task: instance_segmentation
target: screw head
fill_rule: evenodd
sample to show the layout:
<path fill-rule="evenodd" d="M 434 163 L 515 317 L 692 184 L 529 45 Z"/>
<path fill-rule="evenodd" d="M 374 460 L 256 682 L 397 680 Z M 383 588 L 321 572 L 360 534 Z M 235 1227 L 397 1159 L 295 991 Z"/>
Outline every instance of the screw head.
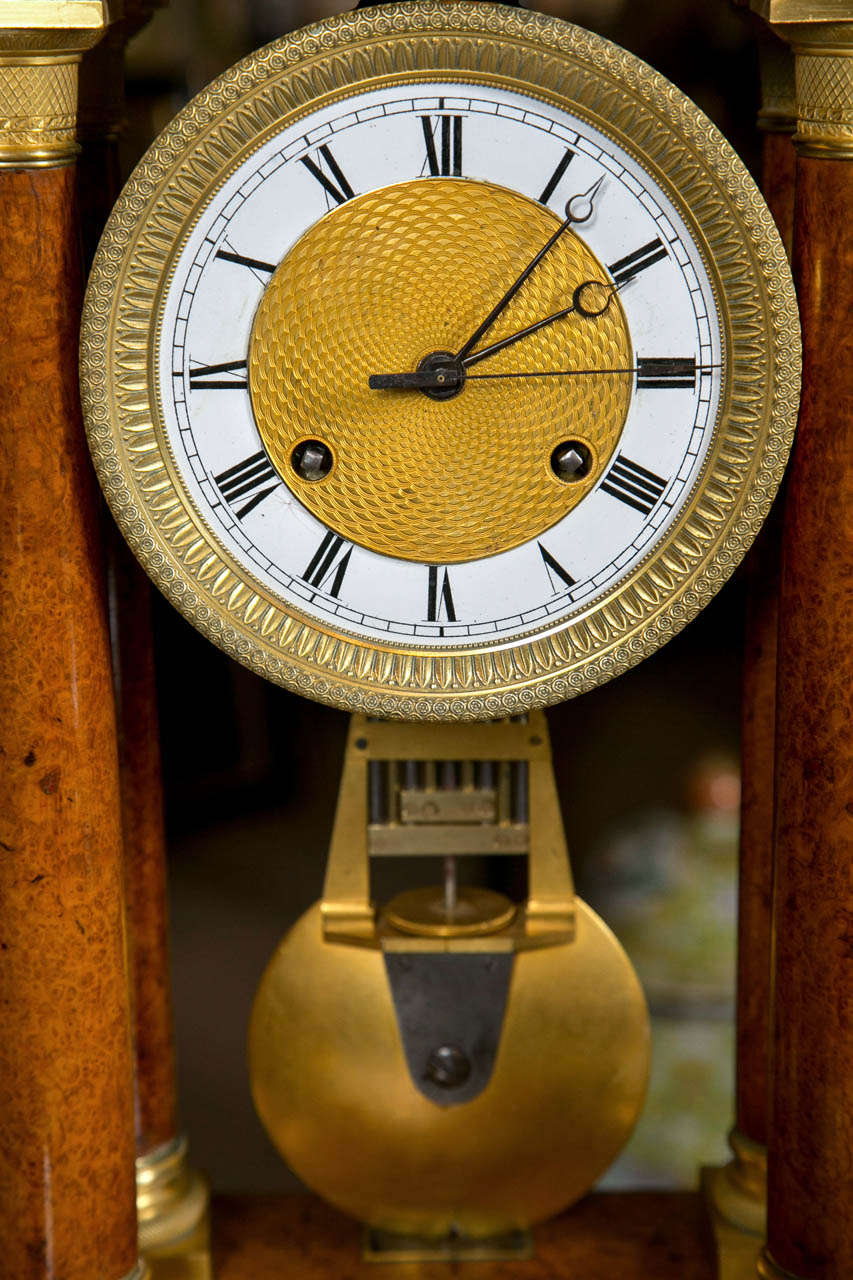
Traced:
<path fill-rule="evenodd" d="M 575 440 L 569 440 L 561 443 L 551 453 L 550 464 L 553 472 L 561 481 L 570 482 L 585 478 L 589 473 L 592 466 L 592 455 L 590 449 L 582 442 Z"/>
<path fill-rule="evenodd" d="M 295 446 L 291 454 L 291 466 L 301 479 L 311 482 L 323 479 L 328 475 L 334 464 L 334 458 L 329 448 L 322 441 L 312 439 L 301 442 Z"/>
<path fill-rule="evenodd" d="M 427 1060 L 425 1076 L 428 1080 L 439 1087 L 448 1089 L 459 1087 L 467 1081 L 471 1072 L 471 1063 L 463 1051 L 456 1046 L 444 1045 L 433 1050 Z"/>

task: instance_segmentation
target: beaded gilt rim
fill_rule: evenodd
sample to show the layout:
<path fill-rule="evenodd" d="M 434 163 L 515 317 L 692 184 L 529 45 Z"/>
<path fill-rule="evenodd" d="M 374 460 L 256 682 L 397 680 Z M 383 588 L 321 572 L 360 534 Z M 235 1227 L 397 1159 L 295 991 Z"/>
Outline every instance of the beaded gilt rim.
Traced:
<path fill-rule="evenodd" d="M 92 270 L 84 311 L 81 351 L 82 397 L 90 445 L 103 489 L 125 537 L 157 586 L 201 632 L 239 662 L 298 693 L 351 710 L 414 720 L 499 717 L 563 700 L 604 682 L 647 657 L 695 616 L 733 571 L 761 526 L 781 478 L 792 439 L 799 393 L 800 348 L 796 301 L 784 251 L 768 210 L 741 162 L 713 125 L 675 87 L 633 56 L 591 33 L 546 15 L 475 0 L 407 0 L 337 16 L 296 32 L 246 58 L 194 99 L 161 134 L 131 177 L 110 218 Z M 583 116 L 633 155 L 667 191 L 705 255 L 718 298 L 729 358 L 720 417 L 700 478 L 671 529 L 624 581 L 558 630 L 497 647 L 481 643 L 440 651 L 367 641 L 301 616 L 252 579 L 200 522 L 189 497 L 176 486 L 159 421 L 152 358 L 161 292 L 204 198 L 271 132 L 325 99 L 391 82 L 414 81 L 441 74 L 527 92 Z M 199 534 L 210 544 L 199 557 Z"/>

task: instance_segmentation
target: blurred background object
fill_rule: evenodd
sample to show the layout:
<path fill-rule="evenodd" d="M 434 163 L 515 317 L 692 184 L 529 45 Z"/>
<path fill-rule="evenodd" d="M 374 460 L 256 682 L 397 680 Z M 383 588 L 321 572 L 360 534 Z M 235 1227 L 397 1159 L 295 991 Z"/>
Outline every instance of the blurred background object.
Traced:
<path fill-rule="evenodd" d="M 616 930 L 641 974 L 654 1016 L 654 1065 L 650 1102 L 636 1135 L 607 1184 L 694 1186 L 700 1164 L 725 1160 L 725 1133 L 732 1119 L 733 987 L 737 827 L 737 766 L 743 585 L 738 574 L 686 632 L 621 680 L 552 710 L 549 717 L 567 834 L 580 891 Z M 169 841 L 174 989 L 181 1111 L 197 1165 L 209 1174 L 214 1191 L 275 1191 L 296 1185 L 261 1129 L 250 1100 L 245 1059 L 245 1032 L 254 991 L 268 959 L 285 930 L 320 894 L 347 724 L 345 713 L 304 702 L 230 662 L 157 597 L 154 609 Z M 760 155 L 755 123 L 758 78 L 750 30 L 725 0 L 667 0 L 645 7 L 619 0 L 545 0 L 534 7 L 587 26 L 644 58 L 678 85 L 709 114 L 755 174 Z M 173 0 L 129 46 L 128 123 L 121 142 L 127 169 L 188 98 L 249 50 L 297 27 L 350 7 L 339 0 Z"/>

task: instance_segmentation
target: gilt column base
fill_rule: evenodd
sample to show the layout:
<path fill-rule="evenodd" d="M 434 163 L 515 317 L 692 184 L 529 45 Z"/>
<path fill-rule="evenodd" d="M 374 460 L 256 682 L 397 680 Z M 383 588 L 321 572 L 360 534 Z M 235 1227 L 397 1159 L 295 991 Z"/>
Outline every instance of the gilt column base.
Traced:
<path fill-rule="evenodd" d="M 203 1177 L 188 1166 L 186 1137 L 181 1136 L 136 1160 L 136 1170 L 139 1247 L 150 1268 L 151 1280 L 211 1280 L 209 1202 L 209 1189 Z"/>

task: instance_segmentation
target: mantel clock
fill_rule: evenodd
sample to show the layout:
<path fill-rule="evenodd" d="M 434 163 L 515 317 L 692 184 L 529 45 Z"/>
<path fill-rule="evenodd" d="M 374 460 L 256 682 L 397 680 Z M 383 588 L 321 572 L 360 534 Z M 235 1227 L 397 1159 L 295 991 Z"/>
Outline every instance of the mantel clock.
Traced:
<path fill-rule="evenodd" d="M 101 481 L 119 525 L 150 576 L 184 615 L 225 652 L 287 689 L 355 711 L 324 899 L 289 935 L 264 977 L 252 1021 L 253 1074 L 259 1110 L 278 1144 L 308 1181 L 386 1236 L 442 1237 L 440 1257 L 464 1254 L 460 1238 L 504 1240 L 582 1194 L 626 1138 L 642 1099 L 649 1053 L 645 1004 L 625 955 L 605 925 L 574 896 L 539 708 L 594 687 L 649 655 L 697 613 L 736 567 L 769 509 L 791 444 L 799 381 L 798 321 L 785 254 L 766 207 L 742 165 L 711 123 L 662 76 L 605 40 L 554 18 L 498 4 L 409 0 L 337 16 L 283 38 L 228 70 L 167 127 L 134 173 L 108 222 L 89 284 L 83 327 L 82 386 L 89 438 Z M 370 903 L 367 858 L 393 852 L 447 856 L 443 889 L 407 895 L 378 914 Z M 457 891 L 453 857 L 468 852 L 526 853 L 530 894 L 523 911 L 497 894 Z M 548 1070 L 522 1096 L 518 1062 L 535 1051 L 534 1035 L 547 1045 Z M 371 1132 L 375 1149 L 352 1156 L 354 1134 Z M 352 1018 L 374 1038 L 360 1058 Z"/>

